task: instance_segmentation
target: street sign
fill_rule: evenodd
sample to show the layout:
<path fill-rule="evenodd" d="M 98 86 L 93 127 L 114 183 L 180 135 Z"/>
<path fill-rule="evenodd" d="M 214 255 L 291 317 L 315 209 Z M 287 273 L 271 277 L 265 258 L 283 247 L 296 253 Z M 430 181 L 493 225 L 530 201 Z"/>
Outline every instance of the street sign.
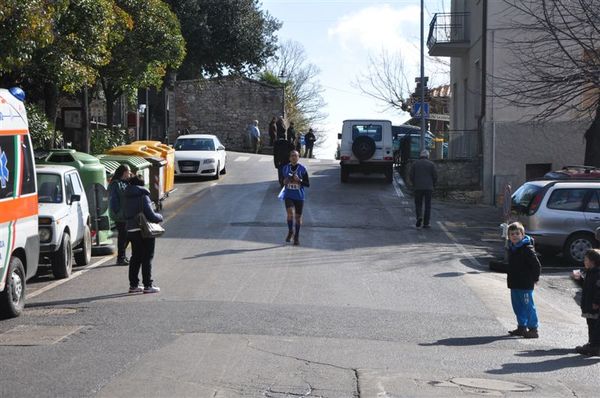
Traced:
<path fill-rule="evenodd" d="M 419 118 L 421 117 L 421 102 L 417 102 L 413 104 L 413 116 Z M 423 102 L 424 108 L 424 115 L 422 115 L 426 118 L 430 118 L 429 117 L 430 104 L 426 102 L 424 104 Z"/>
<path fill-rule="evenodd" d="M 442 121 L 449 122 L 450 120 L 450 115 L 444 114 L 433 114 L 433 113 L 429 115 L 429 119 L 432 120 Z"/>

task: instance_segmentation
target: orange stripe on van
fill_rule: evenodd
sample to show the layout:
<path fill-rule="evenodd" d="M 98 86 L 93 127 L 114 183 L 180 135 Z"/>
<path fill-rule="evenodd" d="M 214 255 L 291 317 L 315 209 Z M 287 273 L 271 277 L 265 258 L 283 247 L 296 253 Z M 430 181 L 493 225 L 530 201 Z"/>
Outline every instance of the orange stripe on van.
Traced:
<path fill-rule="evenodd" d="M 26 129 L 18 129 L 16 130 L 0 130 L 0 135 L 26 135 L 28 134 L 28 130 Z"/>
<path fill-rule="evenodd" d="M 4 223 L 13 220 L 21 218 L 33 216 L 38 214 L 38 198 L 36 194 L 28 197 L 11 199 L 0 202 L 0 223 Z"/>

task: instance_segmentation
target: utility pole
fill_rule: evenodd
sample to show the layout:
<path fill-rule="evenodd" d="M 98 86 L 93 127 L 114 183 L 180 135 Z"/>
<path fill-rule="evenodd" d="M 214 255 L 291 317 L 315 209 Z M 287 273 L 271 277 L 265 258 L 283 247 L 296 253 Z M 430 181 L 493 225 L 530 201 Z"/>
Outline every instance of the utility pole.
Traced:
<path fill-rule="evenodd" d="M 421 83 L 420 96 L 420 119 L 421 123 L 420 146 L 420 151 L 423 151 L 425 148 L 426 124 L 425 119 L 425 83 L 424 54 L 424 0 L 421 0 L 420 19 L 420 79 Z"/>

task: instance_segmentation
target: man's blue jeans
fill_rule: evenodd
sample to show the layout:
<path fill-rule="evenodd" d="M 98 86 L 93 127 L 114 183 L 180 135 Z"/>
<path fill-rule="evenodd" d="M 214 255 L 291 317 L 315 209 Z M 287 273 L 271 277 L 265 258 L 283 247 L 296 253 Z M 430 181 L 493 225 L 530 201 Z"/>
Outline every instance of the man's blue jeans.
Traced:
<path fill-rule="evenodd" d="M 511 289 L 511 298 L 513 310 L 517 318 L 518 326 L 525 327 L 530 329 L 534 328 L 538 328 L 538 320 L 537 313 L 533 298 L 533 290 Z"/>

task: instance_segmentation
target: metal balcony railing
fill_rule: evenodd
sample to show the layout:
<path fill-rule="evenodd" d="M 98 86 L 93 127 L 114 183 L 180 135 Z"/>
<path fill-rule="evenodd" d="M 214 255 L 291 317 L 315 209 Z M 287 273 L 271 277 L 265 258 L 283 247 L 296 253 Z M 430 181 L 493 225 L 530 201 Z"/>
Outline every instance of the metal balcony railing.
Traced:
<path fill-rule="evenodd" d="M 431 21 L 427 43 L 429 50 L 437 44 L 450 44 L 467 43 L 468 39 L 466 29 L 467 25 L 466 24 L 469 13 L 458 13 L 436 13 Z"/>

